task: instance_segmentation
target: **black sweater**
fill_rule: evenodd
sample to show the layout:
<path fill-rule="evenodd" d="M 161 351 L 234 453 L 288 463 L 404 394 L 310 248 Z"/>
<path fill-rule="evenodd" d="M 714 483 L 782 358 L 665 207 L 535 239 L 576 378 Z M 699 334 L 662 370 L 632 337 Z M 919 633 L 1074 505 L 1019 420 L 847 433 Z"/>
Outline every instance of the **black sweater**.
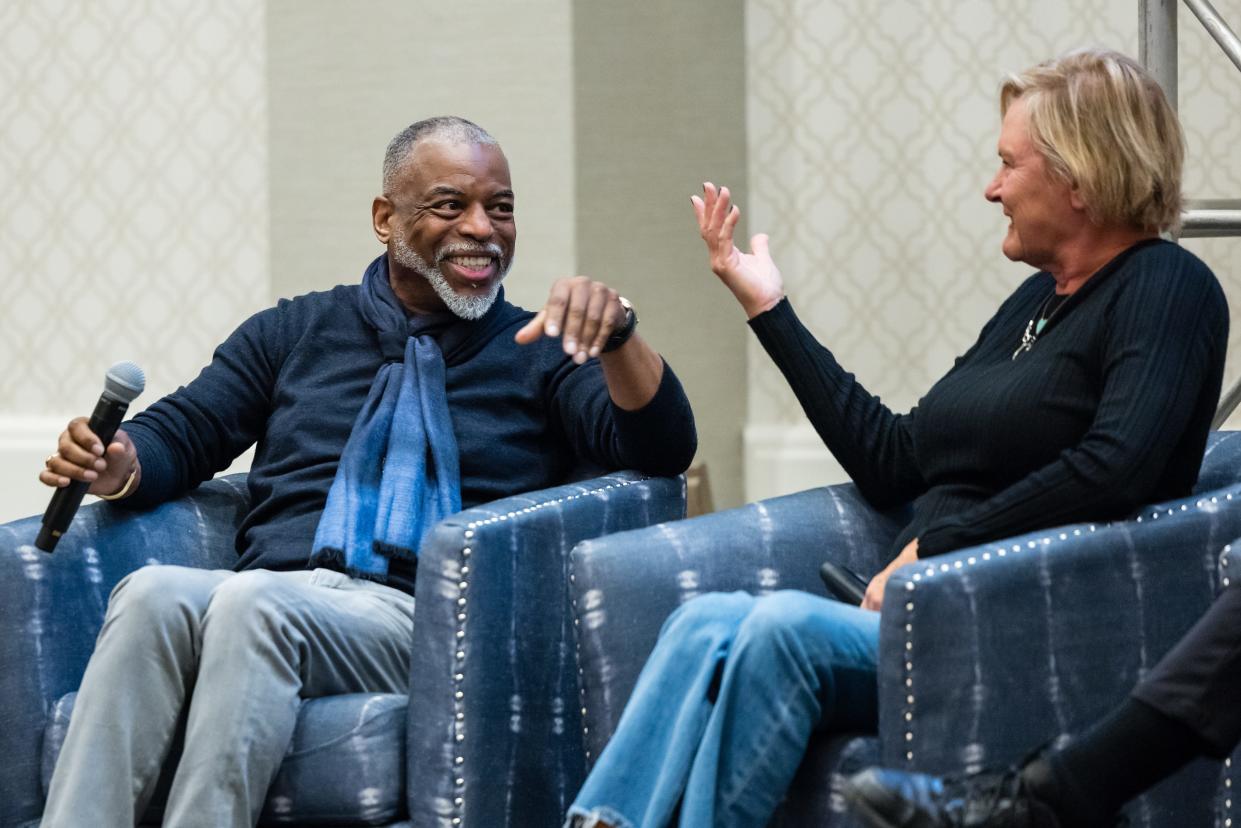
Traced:
<path fill-rule="evenodd" d="M 136 445 L 142 468 L 141 486 L 124 504 L 141 507 L 172 498 L 226 468 L 239 453 L 258 441 L 247 483 L 252 503 L 237 535 L 238 568 L 302 569 L 307 566 L 312 541 L 343 447 L 384 357 L 376 332 L 363 320 L 358 305 L 360 286 L 351 284 L 285 301 L 246 320 L 216 351 L 211 362 L 192 383 L 161 399 L 123 426 Z M 448 404 L 459 449 L 463 507 L 564 482 L 570 472 L 581 467 L 632 468 L 655 474 L 678 474 L 687 467 L 696 450 L 696 434 L 688 401 L 674 373 L 666 366 L 655 398 L 638 412 L 626 412 L 612 403 L 597 359 L 577 367 L 560 349 L 560 341 L 547 339 L 522 347 L 512 337 L 533 315 L 505 302 L 502 296 L 484 319 L 494 330 L 494 336 L 445 370 Z M 412 570 L 393 566 L 389 583 L 412 592 Z"/>
<path fill-rule="evenodd" d="M 1029 531 L 1077 521 L 1123 518 L 1144 502 L 1186 496 L 1195 482 L 1220 389 L 1228 335 L 1228 307 L 1216 278 L 1200 260 L 1173 243 L 1154 240 L 1136 244 L 1103 267 L 1061 306 L 1030 350 L 1012 358 L 1027 324 L 1054 290 L 1053 276 L 1041 271 L 1025 281 L 982 329 L 977 341 L 907 414 L 898 416 L 865 390 L 799 322 L 787 300 L 751 320 L 751 326 L 792 387 L 817 432 L 868 500 L 879 508 L 913 500 L 914 515 L 892 552 L 917 537 L 922 558 Z"/>

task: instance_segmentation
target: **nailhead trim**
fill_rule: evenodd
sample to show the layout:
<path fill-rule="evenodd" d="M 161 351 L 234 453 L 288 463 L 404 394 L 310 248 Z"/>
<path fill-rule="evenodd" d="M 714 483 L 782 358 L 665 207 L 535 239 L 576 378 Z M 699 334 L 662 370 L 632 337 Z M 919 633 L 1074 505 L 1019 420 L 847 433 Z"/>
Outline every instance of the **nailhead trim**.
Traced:
<path fill-rule="evenodd" d="M 584 671 L 581 666 L 581 652 L 579 638 L 575 633 L 574 638 L 574 652 L 577 665 L 579 688 L 580 712 L 582 722 L 583 746 L 585 758 L 589 764 L 592 756 L 587 740 L 589 729 L 586 723 L 588 712 L 585 683 Z M 574 628 L 580 627 L 580 619 L 578 615 L 578 602 L 575 594 L 571 588 L 570 593 Z M 576 583 L 576 574 L 572 557 L 570 555 L 569 566 L 569 578 L 570 584 Z M 686 483 L 682 478 L 681 494 L 683 500 L 685 496 Z M 641 478 L 645 480 L 650 478 Z"/>
<path fill-rule="evenodd" d="M 913 716 L 916 697 L 914 690 L 913 642 L 914 596 L 917 584 L 940 573 L 963 570 L 963 562 L 958 560 L 951 564 L 928 565 L 922 572 L 915 572 L 905 586 L 907 592 L 905 633 L 906 633 L 904 670 L 906 694 L 902 718 L 905 724 L 903 739 L 906 744 L 905 760 L 911 766 L 915 755 L 912 746 L 914 737 Z M 996 558 L 1003 558 L 1010 554 L 1018 554 L 1024 550 L 1050 546 L 1054 541 L 1050 535 L 1037 540 L 1027 541 L 1025 545 L 1013 544 L 1008 547 L 998 546 L 977 556 L 970 556 L 964 563 L 972 567 Z M 1189 511 L 1188 504 L 1181 503 L 1179 507 L 1151 511 L 1146 517 L 1150 520 L 1170 517 Z M 1195 508 L 1200 511 L 1209 504 L 1220 503 L 1220 495 L 1212 495 L 1209 499 L 1204 497 L 1195 501 Z M 1072 538 L 1097 531 L 1098 524 L 1089 524 L 1086 529 L 1076 528 L 1072 530 Z M 1071 536 L 1066 532 L 1059 532 L 1056 541 L 1067 541 Z M 1231 805 L 1229 804 L 1229 817 L 1224 820 L 1225 828 L 1231 828 Z M 1232 501 L 1235 493 L 1229 492 L 1223 496 L 1223 501 Z M 1131 522 L 1142 523 L 1145 515 L 1139 515 Z M 1106 526 L 1121 525 L 1127 521 L 1114 521 Z M 1228 586 L 1229 580 L 1226 576 L 1222 581 L 1224 586 Z M 1225 553 L 1231 548 L 1226 546 Z M 1228 566 L 1225 559 L 1223 565 Z"/>
<path fill-rule="evenodd" d="M 1224 765 L 1222 773 L 1224 791 L 1223 795 L 1222 824 L 1225 828 L 1231 828 L 1232 823 L 1233 809 L 1232 798 L 1231 757 L 1224 759 Z"/>
<path fill-rule="evenodd" d="M 587 763 L 591 762 L 592 756 L 586 738 L 589 732 L 586 722 L 588 712 L 586 694 L 584 671 L 581 665 L 582 663 L 579 637 L 576 633 L 576 628 L 580 627 L 580 620 L 578 616 L 578 603 L 575 591 L 571 587 L 570 591 L 571 601 L 571 608 L 575 630 L 574 637 L 574 655 L 577 666 L 579 689 L 579 698 L 584 755 Z M 570 584 L 576 584 L 576 574 L 573 560 L 570 555 L 569 566 L 569 576 Z"/>
<path fill-rule="evenodd" d="M 453 800 L 454 813 L 450 821 L 455 826 L 462 823 L 464 799 L 460 794 L 466 783 L 461 771 L 464 761 L 465 722 L 464 665 L 467 653 L 464 643 L 468 603 L 466 595 L 469 587 L 470 561 L 477 532 L 481 528 L 577 500 L 650 480 L 649 475 L 632 480 L 621 480 L 588 490 L 498 514 L 488 518 L 467 523 L 463 533 L 461 556 L 460 579 L 458 583 L 459 595 L 456 601 L 457 609 L 454 639 L 457 648 L 454 654 L 452 679 L 454 687 L 453 743 L 458 751 L 453 757 L 453 766 L 457 771 L 454 781 L 458 793 Z"/>

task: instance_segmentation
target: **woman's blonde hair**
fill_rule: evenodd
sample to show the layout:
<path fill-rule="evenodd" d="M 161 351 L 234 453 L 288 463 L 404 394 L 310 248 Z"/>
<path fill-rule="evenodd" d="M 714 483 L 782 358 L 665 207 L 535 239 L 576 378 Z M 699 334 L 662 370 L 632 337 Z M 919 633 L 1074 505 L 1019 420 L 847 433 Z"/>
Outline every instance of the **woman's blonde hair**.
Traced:
<path fill-rule="evenodd" d="M 1027 109 L 1032 140 L 1053 171 L 1080 191 L 1090 220 L 1101 225 L 1123 225 L 1150 231 L 1178 230 L 1182 205 L 1181 180 L 1185 145 L 1179 121 L 1158 83 L 1136 62 L 1118 52 L 1086 48 L 1036 66 L 1005 81 L 1000 92 L 1001 113 L 1006 113 L 1013 100 L 1022 99 Z"/>

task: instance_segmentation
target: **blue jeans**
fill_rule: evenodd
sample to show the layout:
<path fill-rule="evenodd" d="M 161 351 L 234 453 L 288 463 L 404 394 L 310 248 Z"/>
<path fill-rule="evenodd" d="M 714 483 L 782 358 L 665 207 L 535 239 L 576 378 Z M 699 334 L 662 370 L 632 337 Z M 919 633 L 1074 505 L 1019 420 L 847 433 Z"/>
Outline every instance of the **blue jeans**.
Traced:
<path fill-rule="evenodd" d="M 722 828 L 765 825 L 785 794 L 815 729 L 874 731 L 877 725 L 877 670 L 879 614 L 794 590 L 757 597 L 745 593 L 709 594 L 687 602 L 669 617 L 612 737 L 570 809 L 570 816 L 599 817 L 620 828 L 664 828 L 679 810 L 680 828 Z"/>

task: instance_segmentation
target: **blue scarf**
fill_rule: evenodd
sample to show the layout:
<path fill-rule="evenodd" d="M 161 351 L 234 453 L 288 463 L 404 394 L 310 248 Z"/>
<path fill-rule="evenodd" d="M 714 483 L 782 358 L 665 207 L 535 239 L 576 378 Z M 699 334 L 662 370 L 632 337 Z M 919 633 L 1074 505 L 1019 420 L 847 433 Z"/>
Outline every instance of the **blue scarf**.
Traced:
<path fill-rule="evenodd" d="M 360 292 L 360 309 L 364 320 L 376 330 L 385 362 L 376 375 L 344 449 L 313 542 L 310 564 L 342 567 L 352 576 L 381 581 L 386 580 L 390 558 L 414 559 L 424 536 L 437 522 L 461 509 L 458 448 L 448 409 L 445 385 L 446 359 L 468 356 L 468 345 L 479 345 L 495 333 L 502 297 L 481 321 L 468 323 L 446 312 L 408 318 L 389 283 L 386 255 L 381 255 L 366 269 Z"/>

